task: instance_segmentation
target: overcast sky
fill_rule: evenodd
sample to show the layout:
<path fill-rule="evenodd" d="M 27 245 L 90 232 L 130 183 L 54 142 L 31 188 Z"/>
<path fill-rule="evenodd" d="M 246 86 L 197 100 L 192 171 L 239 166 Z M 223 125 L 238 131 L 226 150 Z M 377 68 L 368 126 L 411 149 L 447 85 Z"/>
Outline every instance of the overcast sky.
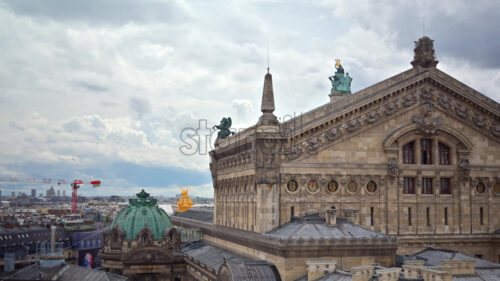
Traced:
<path fill-rule="evenodd" d="M 439 68 L 496 101 L 500 101 L 500 1 L 487 0 L 471 1 L 442 0 L 436 1 L 289 1 L 196 1 L 96 0 L 78 1 L 56 0 L 0 0 L 0 180 L 9 178 L 102 179 L 101 188 L 82 187 L 80 192 L 87 195 L 131 195 L 143 188 L 154 195 L 174 196 L 183 187 L 190 185 L 190 195 L 213 196 L 207 155 L 185 155 L 180 152 L 180 135 L 184 128 L 198 128 L 200 120 L 205 120 L 208 128 L 218 123 L 222 117 L 232 116 L 234 128 L 244 128 L 256 122 L 260 114 L 260 101 L 269 52 L 270 67 L 273 78 L 277 116 L 300 114 L 327 102 L 331 85 L 327 77 L 333 74 L 334 58 L 340 58 L 346 70 L 353 77 L 352 90 L 357 91 L 410 68 L 415 40 L 422 36 L 425 21 L 425 34 L 434 39 Z M 0 183 L 3 192 L 25 191 L 34 186 L 44 192 L 51 185 L 4 182 Z M 70 185 L 60 186 L 69 193 Z"/>

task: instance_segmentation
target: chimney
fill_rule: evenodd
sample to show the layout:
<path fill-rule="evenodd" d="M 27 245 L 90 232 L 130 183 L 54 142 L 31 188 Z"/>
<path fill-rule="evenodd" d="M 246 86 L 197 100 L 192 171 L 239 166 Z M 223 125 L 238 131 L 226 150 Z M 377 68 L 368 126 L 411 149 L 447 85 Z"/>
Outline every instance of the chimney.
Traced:
<path fill-rule="evenodd" d="M 321 261 L 306 261 L 306 263 L 308 267 L 308 281 L 313 281 L 325 276 L 327 273 L 329 274 L 334 272 L 336 267 L 336 260 L 325 260 Z"/>
<path fill-rule="evenodd" d="M 367 265 L 369 266 L 363 266 L 353 267 L 351 268 L 352 276 L 352 280 L 355 281 L 368 281 L 373 275 L 374 269 L 375 267 L 371 265 Z"/>
<path fill-rule="evenodd" d="M 263 89 L 261 109 L 262 113 L 261 117 L 259 118 L 258 125 L 280 125 L 276 117 L 273 113 L 275 109 L 274 98 L 273 86 L 272 81 L 272 76 L 269 72 L 269 67 L 268 72 L 265 76 L 264 84 Z"/>
<path fill-rule="evenodd" d="M 336 225 L 336 214 L 337 210 L 335 209 L 327 209 L 325 212 L 325 219 L 326 223 L 327 223 L 331 225 Z"/>
<path fill-rule="evenodd" d="M 399 279 L 401 271 L 401 268 L 385 268 L 381 269 L 377 269 L 376 272 L 376 273 L 378 277 L 378 281 L 396 281 Z"/>
<path fill-rule="evenodd" d="M 359 210 L 357 209 L 342 209 L 343 214 L 346 219 L 351 222 L 356 224 L 360 224 L 359 219 Z"/>
<path fill-rule="evenodd" d="M 56 252 L 55 248 L 56 248 L 55 242 L 56 244 L 56 227 L 55 225 L 51 225 L 51 230 L 50 251 L 51 253 L 55 253 Z"/>

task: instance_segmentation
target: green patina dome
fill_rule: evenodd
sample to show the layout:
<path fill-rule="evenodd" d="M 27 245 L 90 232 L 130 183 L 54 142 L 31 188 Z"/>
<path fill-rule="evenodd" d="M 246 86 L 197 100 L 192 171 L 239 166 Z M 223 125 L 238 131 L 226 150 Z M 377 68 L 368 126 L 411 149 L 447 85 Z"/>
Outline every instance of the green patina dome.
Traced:
<path fill-rule="evenodd" d="M 146 227 L 153 232 L 153 239 L 161 239 L 163 233 L 166 228 L 170 228 L 171 224 L 170 218 L 165 211 L 158 206 L 156 199 L 149 199 L 149 194 L 143 190 L 137 194 L 138 199 L 129 199 L 129 206 L 121 210 L 117 216 L 113 221 L 111 225 L 111 230 L 117 225 L 126 232 L 126 239 L 137 239 L 137 235 L 140 230 Z"/>

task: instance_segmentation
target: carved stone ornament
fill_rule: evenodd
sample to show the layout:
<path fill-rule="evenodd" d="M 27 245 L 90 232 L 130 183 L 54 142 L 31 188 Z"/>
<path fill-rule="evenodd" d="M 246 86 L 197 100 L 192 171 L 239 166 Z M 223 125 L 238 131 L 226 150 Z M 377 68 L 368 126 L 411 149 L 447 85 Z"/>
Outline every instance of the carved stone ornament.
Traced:
<path fill-rule="evenodd" d="M 449 98 L 445 95 L 441 95 L 439 98 L 439 105 L 445 109 L 448 109 L 450 106 L 450 102 Z"/>
<path fill-rule="evenodd" d="M 412 94 L 408 94 L 410 95 L 407 95 L 404 99 L 403 103 L 405 107 L 408 107 L 414 104 L 415 102 L 415 98 Z"/>
<path fill-rule="evenodd" d="M 466 108 L 462 105 L 457 105 L 457 107 L 456 111 L 457 115 L 463 119 L 466 119 L 468 115 L 467 112 Z"/>
<path fill-rule="evenodd" d="M 397 161 L 395 157 L 389 157 L 387 167 L 388 171 L 389 178 L 392 182 L 398 176 L 399 172 L 399 166 Z"/>
<path fill-rule="evenodd" d="M 173 255 L 165 249 L 157 247 L 143 247 L 139 248 L 136 248 L 128 252 L 124 255 L 122 259 L 124 264 L 162 264 L 169 263 L 173 262 Z"/>
<path fill-rule="evenodd" d="M 307 152 L 311 154 L 317 154 L 321 145 L 319 138 L 316 136 L 311 138 L 305 143 L 305 145 L 304 146 Z"/>
<path fill-rule="evenodd" d="M 470 172 L 471 168 L 469 162 L 470 161 L 466 158 L 462 158 L 464 159 L 461 159 L 459 164 L 460 176 L 463 181 L 465 181 L 469 180 L 470 176 Z"/>
<path fill-rule="evenodd" d="M 434 106 L 432 102 L 427 102 L 423 108 L 424 112 L 424 116 L 413 116 L 412 118 L 413 122 L 417 123 L 421 132 L 425 134 L 429 134 L 432 135 L 436 133 L 436 131 L 442 126 L 444 120 L 442 116 L 438 116 L 434 111 Z"/>
<path fill-rule="evenodd" d="M 377 113 L 376 110 L 373 110 L 371 111 L 367 114 L 366 119 L 367 123 L 372 124 L 376 122 L 379 118 Z"/>
<path fill-rule="evenodd" d="M 336 128 L 332 128 L 331 130 L 327 131 L 324 135 L 325 139 L 327 139 L 329 141 L 333 141 L 337 140 L 340 136 L 340 133 L 338 129 Z"/>
<path fill-rule="evenodd" d="M 433 93 L 433 89 L 428 87 L 427 88 L 421 89 L 420 92 L 420 97 L 425 100 L 430 100 L 432 97 Z"/>
<path fill-rule="evenodd" d="M 410 63 L 415 67 L 419 66 L 427 68 L 436 66 L 438 62 L 435 57 L 435 51 L 433 45 L 433 40 L 426 36 L 425 36 L 416 41 L 415 40 L 414 56 L 414 60 Z"/>
<path fill-rule="evenodd" d="M 477 127 L 482 128 L 485 126 L 485 122 L 483 116 L 479 114 L 473 114 L 473 119 L 474 123 Z"/>
<path fill-rule="evenodd" d="M 300 147 L 296 146 L 293 146 L 286 152 L 288 161 L 290 161 L 298 158 L 299 157 L 300 157 L 302 150 Z"/>
<path fill-rule="evenodd" d="M 347 129 L 349 132 L 353 132 L 359 128 L 360 127 L 359 125 L 359 121 L 355 119 L 351 120 L 347 123 Z"/>
<path fill-rule="evenodd" d="M 397 107 L 396 103 L 392 102 L 390 102 L 390 103 L 386 105 L 385 110 L 386 115 L 391 115 L 396 112 L 397 108 Z"/>
<path fill-rule="evenodd" d="M 491 131 L 492 134 L 496 137 L 500 137 L 500 125 L 495 125 L 497 126 L 492 126 Z"/>

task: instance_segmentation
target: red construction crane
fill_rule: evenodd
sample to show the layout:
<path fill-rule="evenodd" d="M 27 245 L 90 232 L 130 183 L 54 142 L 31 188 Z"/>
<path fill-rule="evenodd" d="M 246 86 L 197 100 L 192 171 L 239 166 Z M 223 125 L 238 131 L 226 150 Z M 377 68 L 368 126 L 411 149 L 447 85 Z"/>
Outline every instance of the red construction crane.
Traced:
<path fill-rule="evenodd" d="M 77 209 L 77 202 L 78 200 L 77 191 L 80 187 L 81 184 L 86 184 L 81 180 L 74 180 L 72 184 L 71 182 L 72 189 L 73 187 L 72 198 L 72 213 L 76 213 Z M 94 180 L 89 183 L 93 185 L 93 187 L 97 187 L 100 186 L 101 182 L 100 180 Z"/>

